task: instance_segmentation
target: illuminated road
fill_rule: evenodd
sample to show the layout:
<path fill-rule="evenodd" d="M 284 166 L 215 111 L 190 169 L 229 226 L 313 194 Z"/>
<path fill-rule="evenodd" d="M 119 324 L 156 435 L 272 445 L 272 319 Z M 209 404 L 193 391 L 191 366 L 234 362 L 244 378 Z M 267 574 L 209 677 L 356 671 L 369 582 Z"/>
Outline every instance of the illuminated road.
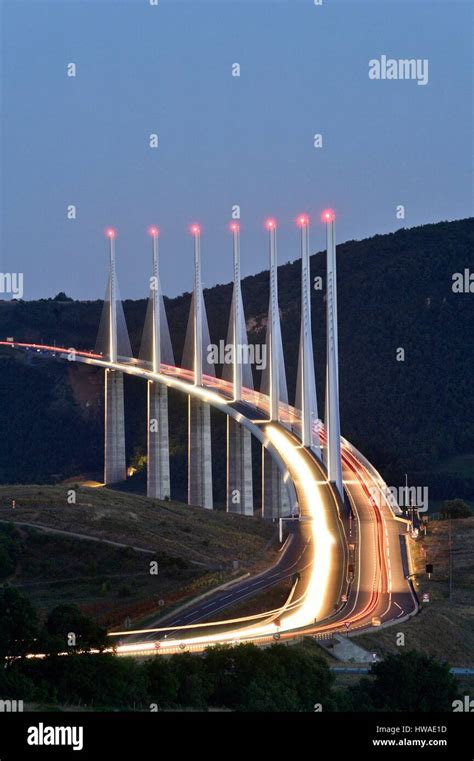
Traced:
<path fill-rule="evenodd" d="M 269 449 L 283 473 L 290 477 L 289 486 L 299 507 L 300 520 L 293 524 L 289 546 L 277 565 L 256 577 L 249 578 L 185 609 L 160 627 L 148 627 L 146 631 L 114 633 L 119 653 L 179 652 L 183 650 L 198 651 L 218 642 L 252 641 L 263 644 L 310 634 L 367 629 L 373 624 L 391 622 L 417 611 L 417 605 L 406 577 L 409 573 L 405 544 L 406 522 L 395 516 L 386 500 L 380 499 L 380 506 L 373 501 L 373 490 L 383 484 L 380 475 L 348 442 L 342 440 L 344 485 L 354 518 L 349 524 L 347 507 L 341 505 L 316 456 L 302 445 L 283 423 L 269 423 L 265 416 L 268 409 L 268 398 L 254 391 L 243 389 L 243 401 L 235 405 L 232 400 L 232 384 L 205 375 L 203 387 L 194 386 L 192 371 L 161 365 L 162 373 L 153 373 L 145 363 L 124 359 L 113 364 L 97 354 L 77 351 L 73 353 L 61 347 L 0 341 L 0 345 L 36 352 L 43 356 L 74 360 L 160 382 L 204 400 L 234 418 L 248 429 Z M 286 606 L 282 609 L 240 619 L 221 619 L 221 611 L 287 578 L 293 577 L 296 572 L 295 584 Z M 291 424 L 299 414 L 291 407 L 281 405 L 281 421 Z M 353 574 L 348 573 L 349 564 L 353 566 Z M 324 428 L 320 435 L 325 442 Z"/>

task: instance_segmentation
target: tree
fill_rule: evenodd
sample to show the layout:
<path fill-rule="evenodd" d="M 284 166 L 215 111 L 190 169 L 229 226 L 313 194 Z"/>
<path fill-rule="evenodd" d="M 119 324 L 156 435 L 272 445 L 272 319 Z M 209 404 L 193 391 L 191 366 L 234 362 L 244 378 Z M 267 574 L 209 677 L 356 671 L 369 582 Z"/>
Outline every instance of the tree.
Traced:
<path fill-rule="evenodd" d="M 467 518 L 471 516 L 472 512 L 469 506 L 461 499 L 455 499 L 451 500 L 446 500 L 442 503 L 440 512 L 442 520 L 451 519 Z"/>
<path fill-rule="evenodd" d="M 150 696 L 150 701 L 157 704 L 159 708 L 166 707 L 171 707 L 177 705 L 177 700 L 179 685 L 177 677 L 169 661 L 160 657 L 156 657 L 149 660 L 143 665 L 148 679 L 148 692 Z"/>
<path fill-rule="evenodd" d="M 13 524 L 0 525 L 0 580 L 4 580 L 13 573 L 16 567 L 17 561 L 21 552 L 21 541 L 19 533 Z"/>
<path fill-rule="evenodd" d="M 48 636 L 46 646 L 49 653 L 58 653 L 67 650 L 75 651 L 80 650 L 87 650 L 94 648 L 102 650 L 111 644 L 106 635 L 106 630 L 98 626 L 93 620 L 86 616 L 74 605 L 61 605 L 53 608 L 46 621 L 45 628 Z M 71 642 L 69 636 L 74 634 L 74 638 Z"/>
<path fill-rule="evenodd" d="M 8 586 L 0 588 L 0 660 L 10 656 L 23 656 L 34 649 L 38 633 L 38 623 L 36 611 L 27 598 L 22 595 L 16 590 Z"/>
<path fill-rule="evenodd" d="M 77 705 L 81 704 L 120 708 L 129 708 L 135 706 L 144 706 L 148 704 L 147 681 L 144 669 L 132 658 L 120 658 L 112 654 L 73 653 L 68 657 L 53 655 L 40 660 L 29 660 L 22 665 L 23 672 L 28 678 L 33 679 L 38 690 L 43 696 L 43 700 L 55 703 Z"/>
<path fill-rule="evenodd" d="M 223 646 L 209 648 L 204 655 L 204 664 L 212 689 L 209 699 L 210 705 L 223 706 L 240 711 L 308 711 L 313 709 L 315 703 L 321 703 L 330 711 L 334 702 L 331 690 L 333 678 L 325 661 L 316 653 L 304 647 L 276 645 L 264 650 L 252 644 L 243 644 L 235 647 Z"/>
<path fill-rule="evenodd" d="M 193 707 L 203 709 L 207 709 L 209 695 L 211 691 L 211 687 L 205 670 L 203 664 L 203 660 L 190 653 L 184 653 L 173 655 L 170 660 L 170 665 L 179 685 L 177 696 L 177 704 L 184 707 Z"/>
<path fill-rule="evenodd" d="M 373 665 L 371 670 L 374 680 L 364 679 L 351 691 L 355 710 L 374 710 L 420 712 L 452 711 L 452 701 L 457 697 L 457 681 L 451 673 L 447 664 L 438 661 L 432 657 L 416 651 L 410 651 L 406 653 L 389 655 L 382 661 Z"/>
<path fill-rule="evenodd" d="M 53 301 L 60 301 L 65 302 L 65 301 L 69 302 L 73 301 L 73 299 L 69 297 L 63 292 L 59 292 L 54 298 Z"/>

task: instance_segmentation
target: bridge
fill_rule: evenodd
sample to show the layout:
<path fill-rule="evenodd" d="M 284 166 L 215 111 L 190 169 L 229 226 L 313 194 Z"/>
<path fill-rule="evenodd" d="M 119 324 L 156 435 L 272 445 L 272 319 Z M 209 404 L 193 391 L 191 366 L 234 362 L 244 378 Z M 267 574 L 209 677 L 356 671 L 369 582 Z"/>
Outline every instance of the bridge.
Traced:
<path fill-rule="evenodd" d="M 198 225 L 191 226 L 194 260 L 194 284 L 183 367 L 174 364 L 159 274 L 159 228 L 151 227 L 152 261 L 149 304 L 139 359 L 132 356 L 117 284 L 115 265 L 116 230 L 107 230 L 110 268 L 98 349 L 93 351 L 8 340 L 0 344 L 24 351 L 33 351 L 45 357 L 81 362 L 101 368 L 105 376 L 105 429 L 104 484 L 113 484 L 126 479 L 123 375 L 129 374 L 147 382 L 147 495 L 162 500 L 170 497 L 168 389 L 176 389 L 188 396 L 188 504 L 213 509 L 210 407 L 214 407 L 227 416 L 226 511 L 252 517 L 254 513 L 251 436 L 260 441 L 262 452 L 262 519 L 286 523 L 289 533 L 277 564 L 260 575 L 241 580 L 187 606 L 164 624 L 158 620 L 145 630 L 110 632 L 116 652 L 123 654 L 199 651 L 215 643 L 255 642 L 263 645 L 308 635 L 327 636 L 335 632 L 352 633 L 401 621 L 417 612 L 418 604 L 412 585 L 406 522 L 398 508 L 389 503 L 382 475 L 340 434 L 335 216 L 331 209 L 321 215 L 326 227 L 327 282 L 326 286 L 327 334 L 325 421 L 319 418 L 312 343 L 309 220 L 305 214 L 298 217 L 301 251 L 301 319 L 296 404 L 288 404 L 278 301 L 277 225 L 274 219 L 267 220 L 270 288 L 266 342 L 267 362 L 260 390 L 254 390 L 251 369 L 242 358 L 242 347 L 248 347 L 240 278 L 240 228 L 237 222 L 230 224 L 234 270 L 232 303 L 229 325 L 230 365 L 225 368 L 229 377 L 217 378 L 209 358 L 209 336 L 201 278 L 201 232 Z M 294 584 L 283 607 L 252 616 L 223 619 L 221 611 L 290 577 Z"/>

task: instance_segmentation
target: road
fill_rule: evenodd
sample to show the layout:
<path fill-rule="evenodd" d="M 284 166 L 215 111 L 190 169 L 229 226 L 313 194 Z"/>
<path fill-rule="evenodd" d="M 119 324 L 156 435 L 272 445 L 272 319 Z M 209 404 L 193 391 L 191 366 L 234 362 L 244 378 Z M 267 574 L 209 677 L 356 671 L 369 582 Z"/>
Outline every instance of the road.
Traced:
<path fill-rule="evenodd" d="M 114 633 L 123 640 L 116 650 L 122 654 L 152 651 L 156 646 L 160 652 L 199 651 L 216 642 L 252 641 L 263 644 L 279 639 L 286 640 L 304 635 L 367 629 L 374 624 L 392 622 L 416 612 L 417 603 L 406 578 L 409 573 L 405 541 L 406 523 L 395 514 L 385 498 L 376 501 L 373 496 L 381 484 L 381 477 L 357 450 L 343 440 L 342 449 L 344 487 L 353 515 L 349 534 L 346 506 L 342 505 L 316 455 L 304 448 L 283 423 L 266 422 L 264 413 L 269 404 L 266 396 L 244 389 L 244 401 L 235 406 L 232 401 L 232 386 L 224 381 L 205 377 L 206 388 L 192 385 L 192 374 L 180 368 L 162 366 L 162 373 L 153 373 L 146 364 L 133 360 L 124 360 L 112 363 L 100 355 L 78 351 L 73 354 L 75 360 L 161 382 L 204 399 L 245 425 L 271 450 L 280 466 L 289 474 L 299 508 L 300 519 L 291 530 L 291 540 L 277 565 L 262 574 L 244 580 L 212 597 L 199 601 L 172 617 L 166 626 L 148 626 L 146 632 Z M 246 620 L 221 619 L 224 610 L 295 574 L 299 577 L 287 608 Z M 35 352 L 47 357 L 70 358 L 71 352 L 61 347 L 0 342 L 4 345 Z M 282 411 L 282 420 L 289 420 L 295 411 L 286 405 Z M 348 562 L 352 557 L 354 568 L 353 579 L 348 576 Z M 325 433 L 323 428 L 320 434 L 324 443 Z"/>

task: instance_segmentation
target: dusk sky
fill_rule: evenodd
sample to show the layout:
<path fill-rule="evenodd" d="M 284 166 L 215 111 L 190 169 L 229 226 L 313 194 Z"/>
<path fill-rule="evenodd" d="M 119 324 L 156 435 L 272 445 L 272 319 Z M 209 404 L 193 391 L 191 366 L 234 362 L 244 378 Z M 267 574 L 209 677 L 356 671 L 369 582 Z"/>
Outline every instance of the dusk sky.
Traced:
<path fill-rule="evenodd" d="M 170 297 L 192 288 L 192 243 L 188 224 L 201 223 L 204 286 L 231 281 L 232 269 L 229 223 L 233 204 L 241 206 L 243 276 L 267 268 L 266 216 L 275 216 L 279 224 L 279 260 L 281 264 L 299 255 L 295 216 L 306 211 L 312 219 L 311 249 L 324 249 L 324 230 L 318 216 L 327 205 L 336 209 L 338 242 L 432 222 L 462 218 L 472 215 L 472 14 L 470 2 L 423 0 L 324 1 L 319 7 L 311 0 L 206 1 L 160 0 L 156 8 L 146 0 L 55 0 L 2 2 L 2 108 L 4 123 L 2 138 L 1 271 L 24 273 L 24 299 L 51 297 L 61 290 L 76 298 L 102 298 L 106 287 L 107 251 L 104 228 L 117 227 L 117 267 L 122 297 L 137 298 L 147 296 L 151 254 L 147 227 L 159 225 L 163 291 Z M 428 59 L 429 82 L 369 79 L 369 60 L 382 57 Z M 66 219 L 69 204 L 77 207 L 77 219 Z M 396 219 L 396 206 L 405 205 L 405 220 Z M 151 133 L 158 134 L 158 149 L 148 147 Z M 67 77 L 67 64 L 76 63 L 76 77 Z M 313 147 L 314 134 L 322 134 L 323 147 Z M 240 78 L 232 76 L 233 63 L 241 64 Z"/>

